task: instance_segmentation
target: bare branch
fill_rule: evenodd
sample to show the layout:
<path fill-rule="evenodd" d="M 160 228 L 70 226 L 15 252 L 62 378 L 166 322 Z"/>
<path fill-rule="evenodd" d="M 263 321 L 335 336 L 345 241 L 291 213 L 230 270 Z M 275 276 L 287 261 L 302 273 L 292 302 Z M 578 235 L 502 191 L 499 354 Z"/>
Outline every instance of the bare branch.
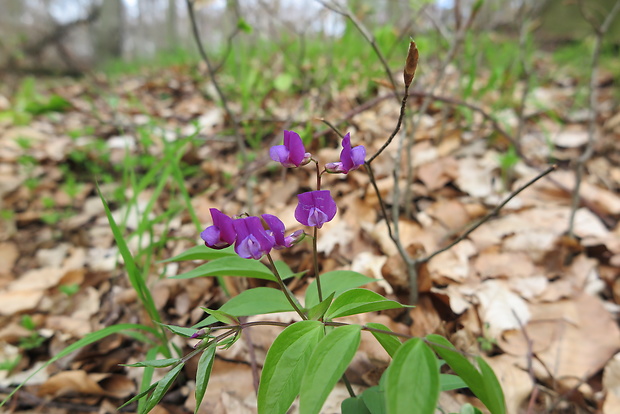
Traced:
<path fill-rule="evenodd" d="M 585 20 L 591 24 L 596 35 L 596 39 L 591 60 L 591 69 L 589 87 L 589 114 L 588 141 L 582 155 L 577 159 L 575 167 L 575 186 L 572 194 L 571 207 L 571 211 L 568 228 L 568 236 L 574 239 L 574 225 L 576 212 L 580 204 L 580 189 L 586 162 L 590 159 L 593 154 L 594 150 L 596 127 L 596 122 L 598 110 L 598 73 L 600 53 L 604 37 L 616 15 L 620 12 L 620 0 L 618 0 L 601 25 L 597 27 L 593 20 L 587 17 L 582 7 L 580 7 Z"/>
<path fill-rule="evenodd" d="M 416 261 L 420 263 L 427 262 L 439 254 L 448 250 L 466 238 L 474 231 L 483 224 L 499 213 L 502 208 L 516 196 L 524 190 L 548 174 L 557 169 L 557 165 L 552 165 L 541 173 L 529 181 L 517 190 L 510 194 L 503 202 L 498 205 L 489 213 L 472 226 L 460 236 L 446 246 L 421 259 Z"/>

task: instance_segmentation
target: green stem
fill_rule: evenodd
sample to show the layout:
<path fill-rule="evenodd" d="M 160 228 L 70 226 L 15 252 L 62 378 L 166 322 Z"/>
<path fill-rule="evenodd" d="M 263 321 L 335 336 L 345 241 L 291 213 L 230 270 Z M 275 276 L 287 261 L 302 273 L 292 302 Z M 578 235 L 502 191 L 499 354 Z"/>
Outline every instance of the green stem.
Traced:
<path fill-rule="evenodd" d="M 272 267 L 274 274 L 281 289 L 289 302 L 294 309 L 303 320 L 307 320 L 307 317 L 296 304 L 292 297 L 292 292 L 289 291 L 281 278 L 273 260 L 270 254 L 266 254 L 267 257 Z"/>
<path fill-rule="evenodd" d="M 352 388 L 351 384 L 345 374 L 343 374 L 342 377 L 342 379 L 349 393 L 350 397 L 354 398 L 357 396 Z"/>
<path fill-rule="evenodd" d="M 313 260 L 315 275 L 317 286 L 319 303 L 323 301 L 322 291 L 320 281 L 318 258 L 317 242 L 318 238 L 318 228 L 314 226 L 313 239 Z"/>

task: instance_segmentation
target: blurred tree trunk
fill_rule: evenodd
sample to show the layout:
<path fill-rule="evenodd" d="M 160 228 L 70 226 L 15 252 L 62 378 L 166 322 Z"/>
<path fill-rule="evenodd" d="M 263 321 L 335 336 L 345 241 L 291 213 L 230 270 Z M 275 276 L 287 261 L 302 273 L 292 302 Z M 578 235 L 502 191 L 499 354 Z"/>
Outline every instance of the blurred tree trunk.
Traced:
<path fill-rule="evenodd" d="M 93 27 L 93 46 L 96 65 L 99 65 L 114 58 L 119 58 L 122 56 L 124 32 L 124 8 L 122 0 L 103 0 L 99 19 Z"/>
<path fill-rule="evenodd" d="M 167 19 L 167 30 L 166 45 L 168 50 L 173 51 L 179 47 L 178 41 L 177 20 L 178 22 L 177 4 L 176 0 L 168 0 Z"/>

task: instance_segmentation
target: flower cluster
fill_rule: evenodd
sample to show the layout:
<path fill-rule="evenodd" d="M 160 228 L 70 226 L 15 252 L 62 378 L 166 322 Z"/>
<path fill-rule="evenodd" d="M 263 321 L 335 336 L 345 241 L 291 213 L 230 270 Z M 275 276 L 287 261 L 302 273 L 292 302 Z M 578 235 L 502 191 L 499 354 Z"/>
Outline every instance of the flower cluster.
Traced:
<path fill-rule="evenodd" d="M 206 246 L 216 249 L 222 249 L 234 245 L 235 252 L 241 257 L 246 258 L 260 259 L 263 255 L 267 254 L 273 249 L 281 249 L 290 247 L 301 239 L 303 235 L 302 229 L 285 237 L 285 227 L 281 220 L 274 215 L 264 214 L 259 218 L 254 216 L 235 218 L 231 218 L 215 208 L 210 209 L 213 225 L 206 228 L 201 234 Z M 266 223 L 267 229 L 262 223 Z"/>
<path fill-rule="evenodd" d="M 281 249 L 289 247 L 301 240 L 305 234 L 303 230 L 299 230 L 285 237 L 285 227 L 282 221 L 274 215 L 264 214 L 260 217 L 253 216 L 234 218 L 229 217 L 213 207 L 211 213 L 213 224 L 205 229 L 201 234 L 206 246 L 216 249 L 226 248 L 234 244 L 235 252 L 241 257 L 246 258 L 259 259 L 273 249 Z M 333 219 L 338 210 L 329 190 L 319 190 L 299 194 L 295 215 L 296 220 L 303 225 L 320 229 L 325 223 Z M 273 146 L 270 150 L 270 158 L 288 168 L 295 168 L 306 164 L 313 160 L 311 154 L 306 151 L 299 135 L 292 131 L 284 130 L 284 144 Z M 343 139 L 340 161 L 326 164 L 324 172 L 333 173 L 347 173 L 360 167 L 364 162 L 366 151 L 363 146 L 351 147 L 350 134 L 346 134 Z"/>

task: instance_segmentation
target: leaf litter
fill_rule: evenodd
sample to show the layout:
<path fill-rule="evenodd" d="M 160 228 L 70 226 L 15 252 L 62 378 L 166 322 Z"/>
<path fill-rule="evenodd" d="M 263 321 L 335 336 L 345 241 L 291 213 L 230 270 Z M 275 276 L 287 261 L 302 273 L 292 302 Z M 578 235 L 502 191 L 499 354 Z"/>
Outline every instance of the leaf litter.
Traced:
<path fill-rule="evenodd" d="M 240 213 L 249 196 L 238 182 L 248 168 L 238 164 L 233 139 L 225 136 L 225 114 L 202 95 L 197 84 L 181 71 L 172 69 L 159 75 L 128 77 L 113 85 L 102 79 L 50 86 L 50 91 L 64 97 L 73 105 L 66 112 L 36 117 L 28 126 L 0 123 L 0 191 L 3 215 L 0 231 L 0 322 L 0 362 L 15 361 L 13 369 L 0 371 L 2 392 L 23 380 L 25 374 L 85 334 L 115 323 L 148 323 L 129 284 L 92 182 L 82 179 L 71 189 L 66 177 L 66 164 L 79 171 L 87 161 L 104 169 L 132 155 L 162 157 L 167 143 L 192 133 L 203 141 L 182 146 L 180 158 L 200 168 L 184 182 L 201 225 L 209 222 L 209 207 L 218 206 L 233 214 Z M 500 376 L 510 413 L 522 412 L 536 387 L 538 396 L 533 402 L 540 410 L 557 404 L 585 409 L 601 404 L 606 413 L 620 411 L 620 332 L 617 325 L 620 295 L 620 170 L 608 150 L 617 147 L 620 124 L 610 111 L 600 122 L 603 132 L 597 137 L 598 149 L 588 162 L 575 227 L 576 241 L 566 237 L 574 175 L 563 167 L 514 198 L 498 215 L 451 249 L 421 265 L 418 307 L 346 318 L 355 323 L 380 322 L 397 331 L 419 336 L 441 332 L 467 352 L 481 354 L 479 344 L 487 342 L 486 359 Z M 495 133 L 481 121 L 464 130 L 457 121 L 429 110 L 411 153 L 414 167 L 413 216 L 399 219 L 400 238 L 411 257 L 424 257 L 448 243 L 537 172 L 519 159 L 505 181 L 499 159 L 506 146 L 485 139 Z M 323 185 L 338 195 L 340 213 L 332 223 L 326 224 L 319 242 L 322 270 L 352 269 L 381 280 L 368 287 L 404 303 L 410 290 L 404 264 L 390 238 L 369 178 L 359 174 L 346 179 L 328 175 Z M 144 359 L 145 346 L 129 338 L 114 336 L 87 347 L 51 366 L 25 387 L 26 393 L 41 402 L 48 399 L 63 403 L 67 413 L 84 404 L 115 405 L 136 391 L 140 375 L 117 364 Z M 173 202 L 169 186 L 153 201 L 153 188 L 136 194 L 118 184 L 119 176 L 102 185 L 107 198 L 116 197 L 112 214 L 132 234 L 128 243 L 135 256 L 157 244 L 157 260 L 168 258 L 198 243 L 197 230 L 185 209 L 177 209 L 177 219 L 157 222 Z M 251 413 L 256 409 L 251 364 L 261 365 L 268 346 L 279 330 L 256 328 L 230 350 L 218 352 L 202 413 Z M 226 294 L 214 279 L 170 280 L 165 277 L 189 271 L 196 263 L 152 263 L 147 271 L 154 300 L 166 323 L 189 327 L 204 316 L 199 306 L 215 307 L 225 302 Z M 264 141 L 250 167 L 256 176 L 254 208 L 277 214 L 292 231 L 300 227 L 292 217 L 297 193 L 312 187 L 312 174 L 290 174 L 270 167 L 262 155 L 267 145 Z M 552 132 L 550 153 L 540 152 L 542 130 L 532 121 L 522 142 L 525 155 L 537 161 L 551 155 L 560 160 L 573 158 L 585 143 L 583 124 L 577 117 L 572 126 Z M 371 109 L 353 116 L 349 131 L 374 154 L 396 123 L 398 105 L 387 98 Z M 365 339 L 349 371 L 358 388 L 375 385 L 388 360 L 376 343 Z M 551 85 L 533 92 L 537 105 L 525 108 L 547 125 L 555 125 L 547 112 L 565 113 L 567 91 Z M 403 175 L 395 184 L 391 177 L 397 146 L 395 142 L 373 165 L 381 195 L 391 209 L 393 192 L 407 185 Z M 181 412 L 175 406 L 193 410 L 193 374 L 190 360 L 185 379 L 159 408 L 163 412 Z M 309 247 L 305 243 L 278 254 L 294 270 L 312 269 Z M 336 96 L 328 117 L 336 119 L 351 110 L 358 91 L 350 88 Z M 233 293 L 268 282 L 223 277 L 226 289 Z M 340 138 L 328 132 L 320 157 L 333 158 Z M 152 118 L 161 120 L 146 149 L 139 132 Z M 302 278 L 289 285 L 300 299 L 308 283 Z M 337 388 L 327 404 L 335 408 L 347 393 Z M 113 107 L 99 90 L 111 89 L 119 97 Z M 263 103 L 275 109 L 288 104 L 271 97 Z M 449 398 L 459 402 L 474 401 L 465 395 L 452 393 Z M 311 120 L 323 110 L 315 108 L 299 117 Z M 292 321 L 290 314 L 274 314 L 269 320 Z M 270 129 L 270 139 L 278 140 L 281 133 L 279 126 Z M 156 223 L 147 232 L 140 226 L 145 218 Z M 172 90 L 177 98 L 158 99 Z M 39 336 L 40 345 L 26 346 Z M 191 343 L 177 340 L 188 351 Z M 33 326 L 22 322 L 28 314 Z M 601 99 L 612 101 L 607 91 Z M 411 103 L 413 113 L 420 103 Z M 102 151 L 110 156 L 101 161 Z M 139 110 L 132 102 L 139 98 Z"/>

